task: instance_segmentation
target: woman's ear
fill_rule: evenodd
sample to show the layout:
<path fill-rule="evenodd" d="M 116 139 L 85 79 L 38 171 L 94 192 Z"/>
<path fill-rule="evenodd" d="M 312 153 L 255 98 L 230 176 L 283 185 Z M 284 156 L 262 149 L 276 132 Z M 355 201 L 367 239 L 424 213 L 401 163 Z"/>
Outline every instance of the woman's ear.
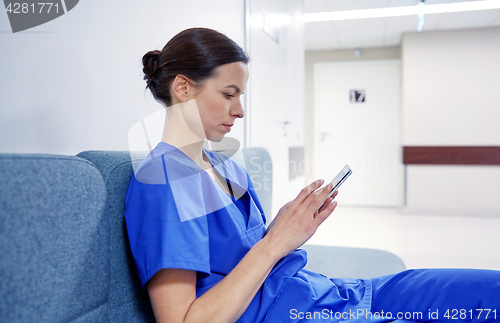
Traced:
<path fill-rule="evenodd" d="M 171 91 L 172 89 L 172 95 L 173 99 L 176 98 L 178 102 L 176 103 L 185 102 L 188 100 L 190 91 L 192 88 L 192 86 L 188 78 L 180 74 L 178 74 L 175 78 L 172 84 Z"/>

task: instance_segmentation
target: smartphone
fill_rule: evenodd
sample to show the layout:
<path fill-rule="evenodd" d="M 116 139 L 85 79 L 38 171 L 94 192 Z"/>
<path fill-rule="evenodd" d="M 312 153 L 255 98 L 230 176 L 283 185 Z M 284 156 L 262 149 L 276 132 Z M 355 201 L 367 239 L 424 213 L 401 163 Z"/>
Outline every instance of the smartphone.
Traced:
<path fill-rule="evenodd" d="M 333 185 L 332 189 L 329 194 L 325 200 L 333 195 L 338 189 L 352 173 L 352 171 L 348 165 L 346 165 L 335 177 L 331 182 Z M 325 203 L 323 202 L 322 206 Z"/>

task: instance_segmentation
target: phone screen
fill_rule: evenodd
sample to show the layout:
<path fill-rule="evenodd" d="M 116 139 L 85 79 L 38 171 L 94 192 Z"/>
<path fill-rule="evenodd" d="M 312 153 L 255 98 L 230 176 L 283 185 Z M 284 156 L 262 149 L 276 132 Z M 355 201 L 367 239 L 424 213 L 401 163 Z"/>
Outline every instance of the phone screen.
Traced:
<path fill-rule="evenodd" d="M 336 176 L 331 182 L 333 185 L 333 187 L 327 198 L 333 195 L 334 193 L 341 185 L 352 173 L 352 171 L 348 165 L 346 165 Z"/>

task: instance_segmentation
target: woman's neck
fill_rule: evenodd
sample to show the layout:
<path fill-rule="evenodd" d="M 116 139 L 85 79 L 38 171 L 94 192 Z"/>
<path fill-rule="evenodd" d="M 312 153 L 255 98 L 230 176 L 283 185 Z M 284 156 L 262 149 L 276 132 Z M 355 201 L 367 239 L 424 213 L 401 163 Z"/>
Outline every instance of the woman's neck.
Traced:
<path fill-rule="evenodd" d="M 183 152 L 195 162 L 201 166 L 206 166 L 207 161 L 203 157 L 202 149 L 205 139 L 203 135 L 204 133 L 195 102 L 192 100 L 187 102 L 177 104 L 166 108 L 166 115 L 162 141 L 174 146 Z"/>

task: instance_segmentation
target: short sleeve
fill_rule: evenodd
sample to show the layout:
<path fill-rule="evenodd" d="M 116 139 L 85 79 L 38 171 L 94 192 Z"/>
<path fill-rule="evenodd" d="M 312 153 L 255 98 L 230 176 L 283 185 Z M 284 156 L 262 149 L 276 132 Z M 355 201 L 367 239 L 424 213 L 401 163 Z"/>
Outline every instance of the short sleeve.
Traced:
<path fill-rule="evenodd" d="M 172 188 L 168 181 L 163 166 L 163 158 L 158 158 L 150 163 L 148 179 L 154 175 L 155 180 L 144 180 L 144 175 L 139 172 L 135 172 L 131 179 L 125 201 L 125 220 L 131 249 L 141 281 L 143 286 L 158 271 L 163 268 L 177 268 L 197 271 L 204 276 L 210 274 L 210 264 L 208 226 L 206 216 L 191 216 L 189 220 L 182 220 L 172 192 Z M 186 200 L 181 201 L 177 200 L 177 204 L 181 203 L 185 206 L 194 204 L 187 194 Z M 183 212 L 190 211 L 188 207 L 183 207 Z M 152 167 L 155 172 L 150 172 Z"/>

